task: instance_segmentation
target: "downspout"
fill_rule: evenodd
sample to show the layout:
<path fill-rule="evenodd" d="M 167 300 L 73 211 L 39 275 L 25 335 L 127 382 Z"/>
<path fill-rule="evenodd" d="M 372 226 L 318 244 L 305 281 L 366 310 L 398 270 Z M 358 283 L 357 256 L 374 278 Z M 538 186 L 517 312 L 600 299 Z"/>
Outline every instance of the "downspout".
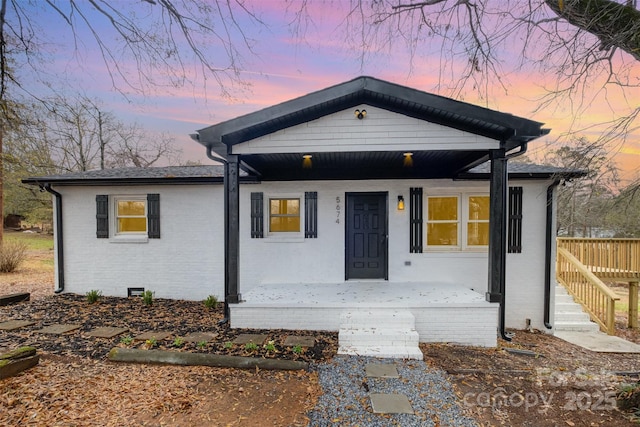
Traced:
<path fill-rule="evenodd" d="M 64 261 L 63 238 L 62 200 L 62 195 L 58 192 L 52 189 L 50 183 L 45 184 L 40 186 L 40 188 L 53 195 L 55 199 L 56 223 L 56 236 L 58 276 L 58 288 L 54 292 L 58 294 L 64 291 Z"/>
<path fill-rule="evenodd" d="M 230 312 L 228 300 L 229 294 L 229 284 L 227 279 L 228 273 L 227 269 L 228 261 L 227 263 L 228 251 L 228 224 L 229 220 L 228 209 L 228 193 L 227 189 L 228 181 L 227 177 L 228 173 L 228 162 L 224 159 L 222 157 L 214 156 L 212 150 L 212 145 L 207 146 L 206 154 L 208 158 L 214 161 L 223 163 L 224 167 L 224 177 L 223 181 L 224 189 L 223 191 L 224 195 L 223 207 L 224 205 L 224 255 L 225 259 L 224 261 L 225 269 L 224 292 L 224 317 L 217 323 L 220 325 L 228 323 L 230 319 Z"/>
<path fill-rule="evenodd" d="M 553 327 L 550 322 L 550 307 L 551 285 L 552 278 L 551 275 L 551 266 L 552 261 L 551 257 L 552 253 L 553 237 L 555 234 L 552 227 L 553 223 L 553 196 L 554 188 L 559 185 L 560 179 L 556 179 L 547 187 L 546 198 L 546 218 L 545 231 L 546 235 L 545 242 L 545 278 L 544 301 L 544 326 L 548 329 L 552 329 Z"/>

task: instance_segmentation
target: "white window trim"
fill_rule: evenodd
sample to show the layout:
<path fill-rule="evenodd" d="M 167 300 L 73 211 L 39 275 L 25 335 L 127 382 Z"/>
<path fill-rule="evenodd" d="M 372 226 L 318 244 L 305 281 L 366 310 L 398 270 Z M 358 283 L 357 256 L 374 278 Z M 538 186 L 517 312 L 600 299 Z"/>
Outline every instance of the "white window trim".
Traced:
<path fill-rule="evenodd" d="M 148 242 L 148 229 L 144 232 L 118 232 L 118 201 L 140 201 L 144 202 L 145 208 L 145 218 L 148 226 L 148 206 L 147 195 L 115 195 L 110 198 L 110 210 L 112 214 L 110 216 L 110 228 L 111 232 L 110 241 L 116 243 L 144 243 Z"/>
<path fill-rule="evenodd" d="M 488 245 L 467 245 L 468 235 L 467 227 L 469 223 L 469 197 L 489 197 L 489 193 L 474 191 L 443 191 L 431 192 L 423 195 L 425 208 L 424 219 L 424 248 L 425 252 L 435 253 L 442 252 L 488 252 Z M 458 201 L 458 215 L 457 226 L 458 224 L 457 237 L 458 245 L 442 246 L 428 245 L 428 224 L 429 206 L 428 199 L 432 197 L 456 197 Z"/>
<path fill-rule="evenodd" d="M 266 214 L 265 223 L 265 241 L 270 242 L 304 242 L 304 223 L 305 201 L 304 193 L 264 193 L 263 210 Z M 299 232 L 274 232 L 270 231 L 270 218 L 271 220 L 270 203 L 271 199 L 299 199 L 300 228 Z"/>

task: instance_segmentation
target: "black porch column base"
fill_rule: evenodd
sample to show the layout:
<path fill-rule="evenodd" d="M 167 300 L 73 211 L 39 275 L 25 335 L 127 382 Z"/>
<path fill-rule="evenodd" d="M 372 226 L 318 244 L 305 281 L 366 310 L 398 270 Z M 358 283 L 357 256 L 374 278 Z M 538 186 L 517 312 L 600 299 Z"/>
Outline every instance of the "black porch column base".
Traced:
<path fill-rule="evenodd" d="M 241 295 L 239 294 L 236 294 L 232 295 L 227 295 L 226 298 L 226 302 L 229 304 L 235 304 L 240 303 L 241 299 Z"/>
<path fill-rule="evenodd" d="M 500 303 L 502 300 L 502 294 L 498 293 L 486 292 L 485 297 L 487 302 L 494 303 Z"/>

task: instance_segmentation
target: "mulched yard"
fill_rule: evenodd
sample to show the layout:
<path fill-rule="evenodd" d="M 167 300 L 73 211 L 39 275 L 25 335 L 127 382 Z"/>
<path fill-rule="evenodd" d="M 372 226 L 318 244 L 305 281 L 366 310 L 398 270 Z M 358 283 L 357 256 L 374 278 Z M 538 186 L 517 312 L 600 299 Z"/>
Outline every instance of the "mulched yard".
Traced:
<path fill-rule="evenodd" d="M 154 299 L 152 306 L 145 305 L 140 297 L 121 298 L 101 297 L 97 303 L 89 304 L 85 295 L 62 294 L 0 308 L 0 321 L 13 320 L 26 320 L 35 321 L 33 325 L 11 331 L 0 331 L 0 349 L 29 345 L 51 354 L 86 357 L 102 361 L 113 347 L 150 348 L 215 354 L 273 358 L 307 361 L 321 361 L 331 358 L 337 351 L 337 333 L 332 332 L 238 329 L 231 329 L 228 324 L 219 324 L 223 317 L 223 308 L 209 309 L 201 302 L 160 299 Z M 97 338 L 86 335 L 93 329 L 104 326 L 126 328 L 127 332 L 113 338 Z M 37 331 L 52 324 L 81 324 L 79 329 L 62 335 L 42 334 Z M 284 346 L 285 340 L 292 335 L 313 337 L 316 343 L 310 347 Z M 233 343 L 240 334 L 263 334 L 267 336 L 266 342 L 257 342 L 255 346 Z M 217 335 L 207 342 L 190 342 L 182 340 L 188 335 L 197 332 L 213 333 Z M 168 338 L 152 341 L 130 339 L 146 332 L 169 332 Z"/>

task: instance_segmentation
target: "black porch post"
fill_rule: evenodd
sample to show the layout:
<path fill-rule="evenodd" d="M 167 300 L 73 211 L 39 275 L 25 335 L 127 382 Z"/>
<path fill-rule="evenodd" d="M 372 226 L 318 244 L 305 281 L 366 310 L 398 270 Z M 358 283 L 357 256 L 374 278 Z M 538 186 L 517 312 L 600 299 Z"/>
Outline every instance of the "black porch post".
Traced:
<path fill-rule="evenodd" d="M 499 329 L 504 339 L 505 311 L 505 287 L 506 265 L 506 248 L 507 198 L 508 182 L 507 161 L 504 149 L 490 151 L 491 164 L 490 185 L 490 225 L 488 267 L 488 291 L 486 295 L 487 302 L 500 302 Z"/>
<path fill-rule="evenodd" d="M 239 285 L 239 155 L 228 155 L 225 165 L 225 307 L 226 315 L 229 316 L 228 307 L 229 303 L 234 304 L 240 302 Z"/>

